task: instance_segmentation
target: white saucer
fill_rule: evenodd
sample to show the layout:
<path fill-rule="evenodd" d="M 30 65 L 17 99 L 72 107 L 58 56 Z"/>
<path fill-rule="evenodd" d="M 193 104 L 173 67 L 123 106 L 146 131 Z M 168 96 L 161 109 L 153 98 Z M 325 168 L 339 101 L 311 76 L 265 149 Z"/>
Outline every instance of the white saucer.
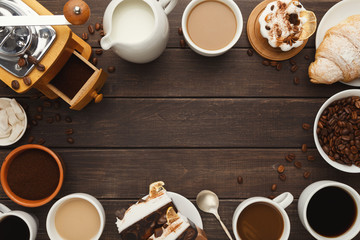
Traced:
<path fill-rule="evenodd" d="M 322 19 L 318 27 L 316 35 L 316 49 L 317 49 L 323 40 L 324 37 L 327 31 L 327 30 L 336 25 L 350 16 L 360 14 L 360 1 L 358 0 L 344 0 L 336 4 L 328 10 Z M 342 82 L 342 83 L 347 85 L 356 87 L 360 87 L 360 79 L 357 79 L 347 83 L 346 82 Z"/>
<path fill-rule="evenodd" d="M 196 207 L 188 199 L 181 195 L 173 192 L 167 192 L 171 198 L 178 211 L 189 219 L 200 228 L 203 229 L 203 225 L 201 217 Z"/>

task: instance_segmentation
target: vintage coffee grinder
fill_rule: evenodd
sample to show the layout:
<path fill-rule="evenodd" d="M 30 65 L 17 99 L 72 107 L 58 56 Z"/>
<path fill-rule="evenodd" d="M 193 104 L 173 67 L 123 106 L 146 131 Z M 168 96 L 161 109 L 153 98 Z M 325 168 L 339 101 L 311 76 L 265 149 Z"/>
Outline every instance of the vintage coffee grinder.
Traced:
<path fill-rule="evenodd" d="M 107 75 L 102 69 L 98 69 L 88 61 L 90 57 L 92 50 L 90 46 L 71 31 L 69 27 L 62 25 L 55 26 L 59 20 L 55 17 L 62 17 L 64 22 L 69 21 L 74 24 L 83 24 L 88 18 L 90 13 L 87 4 L 80 0 L 70 0 L 64 7 L 64 16 L 49 16 L 53 14 L 35 0 L 0 0 L 0 79 L 15 91 L 19 93 L 24 93 L 33 87 L 39 90 L 50 99 L 54 99 L 59 97 L 69 104 L 71 109 L 80 110 L 86 106 L 93 98 L 96 104 L 102 100 L 103 95 L 98 93 L 106 81 Z M 32 20 L 37 21 L 37 17 L 46 17 L 38 15 L 50 15 L 43 19 L 42 24 L 31 23 Z M 5 21 L 6 17 L 10 18 L 11 22 L 18 20 L 19 24 L 8 26 L 16 23 L 9 23 Z"/>

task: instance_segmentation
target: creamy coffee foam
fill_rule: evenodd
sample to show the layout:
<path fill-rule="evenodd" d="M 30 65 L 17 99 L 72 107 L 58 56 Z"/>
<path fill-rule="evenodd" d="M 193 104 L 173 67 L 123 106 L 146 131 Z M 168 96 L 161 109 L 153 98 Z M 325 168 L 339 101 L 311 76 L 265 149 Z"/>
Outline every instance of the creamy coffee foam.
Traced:
<path fill-rule="evenodd" d="M 299 1 L 295 0 L 279 0 L 269 3 L 262 13 L 259 18 L 260 26 L 260 32 L 264 38 L 268 39 L 268 42 L 273 48 L 280 47 L 282 51 L 288 51 L 294 48 L 301 46 L 304 42 L 298 40 L 302 30 L 302 26 L 304 25 L 307 20 L 300 17 L 300 13 L 306 10 Z"/>

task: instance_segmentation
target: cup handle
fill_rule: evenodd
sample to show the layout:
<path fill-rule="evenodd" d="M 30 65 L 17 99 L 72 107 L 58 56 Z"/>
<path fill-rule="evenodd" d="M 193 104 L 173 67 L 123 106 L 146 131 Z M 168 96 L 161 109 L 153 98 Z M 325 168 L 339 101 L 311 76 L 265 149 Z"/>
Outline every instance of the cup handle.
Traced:
<path fill-rule="evenodd" d="M 4 205 L 0 203 L 0 215 L 2 215 L 3 214 L 11 211 L 9 208 Z"/>
<path fill-rule="evenodd" d="M 176 5 L 178 1 L 179 0 L 159 0 L 159 1 L 161 5 L 164 9 L 165 14 L 167 15 L 173 10 Z"/>
<path fill-rule="evenodd" d="M 272 200 L 274 201 L 280 205 L 281 207 L 285 209 L 287 207 L 293 202 L 294 198 L 292 194 L 288 192 L 284 192 L 286 193 L 283 193 Z"/>

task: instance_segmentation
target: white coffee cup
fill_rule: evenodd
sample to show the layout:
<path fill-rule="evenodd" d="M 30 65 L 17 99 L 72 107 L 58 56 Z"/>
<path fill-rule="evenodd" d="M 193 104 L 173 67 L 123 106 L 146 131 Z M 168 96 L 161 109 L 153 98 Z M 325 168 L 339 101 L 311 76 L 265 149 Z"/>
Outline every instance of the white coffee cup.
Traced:
<path fill-rule="evenodd" d="M 56 213 L 60 206 L 66 202 L 73 199 L 79 199 L 77 198 L 83 199 L 87 201 L 93 205 L 96 209 L 99 215 L 100 219 L 100 227 L 97 234 L 90 240 L 95 240 L 99 239 L 103 231 L 105 224 L 105 212 L 103 207 L 99 201 L 94 197 L 88 194 L 84 193 L 75 193 L 66 196 L 58 200 L 51 208 L 47 216 L 46 225 L 48 235 L 51 240 L 60 240 L 62 239 L 56 229 L 55 223 L 55 219 Z"/>
<path fill-rule="evenodd" d="M 303 225 L 310 234 L 315 238 L 319 240 L 349 240 L 355 237 L 360 231 L 360 219 L 359 215 L 360 209 L 360 196 L 354 189 L 347 185 L 336 181 L 322 180 L 324 181 L 319 181 L 311 184 L 303 190 L 299 198 L 298 205 L 298 213 L 301 221 Z M 354 199 L 357 209 L 357 213 L 356 219 L 353 224 L 351 228 L 343 234 L 337 237 L 326 237 L 319 234 L 312 229 L 308 221 L 307 216 L 307 208 L 310 201 L 314 194 L 326 187 L 336 187 L 340 188 L 344 190 Z"/>
<path fill-rule="evenodd" d="M 268 198 L 262 197 L 253 197 L 246 200 L 241 203 L 236 209 L 233 216 L 232 222 L 233 232 L 237 240 L 241 240 L 241 239 L 237 230 L 237 222 L 242 211 L 248 206 L 254 203 L 256 203 L 260 202 L 269 204 L 277 209 L 281 214 L 282 218 L 284 222 L 284 227 L 282 235 L 280 239 L 278 240 L 286 240 L 289 238 L 290 232 L 290 221 L 288 216 L 285 210 L 284 209 L 290 205 L 293 201 L 294 198 L 292 194 L 288 192 L 285 192 L 278 196 L 272 200 Z"/>
<path fill-rule="evenodd" d="M 25 212 L 16 210 L 13 211 L 9 209 L 9 208 L 2 204 L 0 204 L 0 222 L 6 218 L 10 216 L 14 216 L 19 218 L 23 220 L 26 224 L 29 230 L 29 235 L 30 233 L 29 240 L 35 240 L 36 238 L 37 233 L 38 229 L 38 219 L 37 219 L 33 216 Z"/>
<path fill-rule="evenodd" d="M 236 3 L 232 0 L 216 0 L 224 4 L 230 8 L 234 14 L 236 18 L 237 26 L 235 35 L 231 42 L 227 45 L 220 49 L 214 50 L 207 50 L 200 47 L 195 44 L 191 39 L 188 32 L 187 27 L 187 23 L 189 15 L 194 8 L 198 5 L 207 0 L 192 0 L 186 7 L 182 16 L 182 29 L 185 40 L 191 49 L 197 53 L 204 56 L 211 57 L 218 56 L 226 52 L 232 48 L 236 43 L 239 39 L 241 35 L 243 27 L 243 19 L 242 14 L 239 8 Z"/>

